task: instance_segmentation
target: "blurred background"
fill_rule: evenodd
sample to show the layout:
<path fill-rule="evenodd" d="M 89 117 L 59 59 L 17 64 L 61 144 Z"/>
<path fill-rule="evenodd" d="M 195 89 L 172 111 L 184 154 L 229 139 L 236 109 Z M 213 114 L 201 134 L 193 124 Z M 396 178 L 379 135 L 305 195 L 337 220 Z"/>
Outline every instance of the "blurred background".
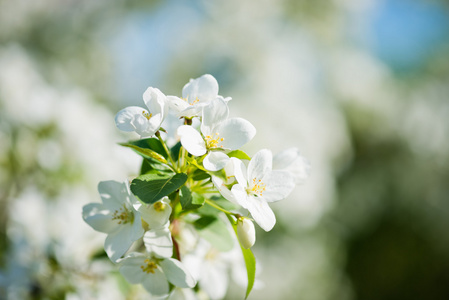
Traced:
<path fill-rule="evenodd" d="M 114 266 L 106 260 L 91 260 L 102 247 L 104 235 L 89 228 L 80 217 L 83 204 L 100 201 L 96 188 L 100 180 L 120 180 L 138 173 L 141 161 L 133 152 L 116 144 L 131 138 L 115 129 L 114 114 L 127 105 L 143 105 L 142 94 L 148 86 L 159 87 L 165 94 L 180 95 L 184 83 L 205 73 L 214 74 L 220 85 L 220 94 L 234 98 L 230 103 L 231 114 L 250 120 L 259 132 L 245 150 L 251 155 L 261 148 L 269 148 L 275 153 L 290 147 L 298 147 L 312 165 L 312 176 L 287 199 L 272 205 L 279 221 L 271 232 L 258 231 L 254 250 L 260 269 L 258 277 L 265 284 L 252 292 L 250 299 L 360 300 L 379 299 L 449 299 L 449 2 L 434 0 L 280 0 L 241 1 L 41 0 L 0 0 L 0 299 L 148 299 L 146 294 L 123 283 Z M 233 284 L 226 299 L 240 299 L 244 293 L 243 288 Z"/>

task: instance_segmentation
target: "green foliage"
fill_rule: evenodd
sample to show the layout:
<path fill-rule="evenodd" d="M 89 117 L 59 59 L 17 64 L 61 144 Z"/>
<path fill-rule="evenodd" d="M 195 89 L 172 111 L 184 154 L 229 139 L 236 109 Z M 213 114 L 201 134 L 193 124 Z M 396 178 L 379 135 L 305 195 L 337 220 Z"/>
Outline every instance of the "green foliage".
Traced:
<path fill-rule="evenodd" d="M 145 158 L 154 160 L 163 164 L 167 164 L 168 155 L 163 146 L 159 140 L 155 138 L 148 138 L 144 139 L 135 141 L 131 141 L 127 143 L 120 143 L 121 146 L 128 147 L 132 149 L 137 153 Z"/>
<path fill-rule="evenodd" d="M 184 210 L 189 210 L 196 209 L 204 205 L 205 201 L 205 198 L 201 195 L 195 192 L 191 192 L 189 188 L 185 186 L 183 186 L 180 190 L 180 202 L 183 209 Z"/>
<path fill-rule="evenodd" d="M 133 180 L 130 187 L 132 192 L 137 198 L 143 202 L 152 204 L 159 200 L 163 197 L 168 195 L 174 192 L 178 189 L 185 183 L 187 179 L 187 175 L 183 173 L 174 174 L 168 175 L 164 175 L 156 173 L 148 173 L 139 176 Z"/>
<path fill-rule="evenodd" d="M 251 157 L 244 152 L 245 151 L 239 150 L 235 150 L 230 152 L 227 154 L 229 157 L 234 157 L 240 159 L 247 160 L 251 160 Z"/>

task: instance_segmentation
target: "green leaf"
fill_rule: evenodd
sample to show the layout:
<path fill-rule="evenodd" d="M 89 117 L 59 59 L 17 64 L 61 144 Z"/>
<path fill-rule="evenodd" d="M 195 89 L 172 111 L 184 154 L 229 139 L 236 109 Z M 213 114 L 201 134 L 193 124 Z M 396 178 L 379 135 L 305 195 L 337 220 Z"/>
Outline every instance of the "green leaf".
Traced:
<path fill-rule="evenodd" d="M 246 249 L 244 248 L 240 245 L 241 250 L 243 255 L 247 272 L 248 284 L 245 299 L 247 299 L 254 285 L 256 272 L 256 261 L 254 256 L 251 250 L 250 249 Z M 237 223 L 229 216 L 227 216 L 229 220 L 232 225 L 238 240 L 237 231 Z"/>
<path fill-rule="evenodd" d="M 187 210 L 196 209 L 204 205 L 205 201 L 204 197 L 195 192 L 192 193 L 188 187 L 184 186 L 183 186 L 180 191 L 180 202 L 183 209 L 183 210 Z"/>
<path fill-rule="evenodd" d="M 166 157 L 165 157 L 156 151 L 149 148 L 145 148 L 138 145 L 141 145 L 146 146 L 144 143 L 140 143 L 140 141 L 135 141 L 137 142 L 121 143 L 119 144 L 122 146 L 132 148 L 134 151 L 141 155 L 145 158 L 148 158 L 153 159 L 160 162 L 164 164 L 168 164 L 167 163 Z M 156 141 L 160 142 L 157 140 L 156 140 Z"/>
<path fill-rule="evenodd" d="M 230 157 L 234 157 L 239 159 L 250 160 L 251 160 L 251 157 L 247 155 L 244 151 L 240 150 L 236 150 L 229 152 L 227 155 Z"/>
<path fill-rule="evenodd" d="M 233 247 L 233 239 L 225 223 L 221 219 L 214 216 L 204 216 L 194 222 L 193 224 L 198 231 L 199 235 L 211 243 L 218 250 L 223 252 L 230 251 Z"/>
<path fill-rule="evenodd" d="M 187 175 L 183 173 L 180 173 L 172 175 L 164 175 L 156 173 L 149 173 L 140 176 L 134 179 L 131 184 L 130 188 L 134 195 L 144 203 L 154 203 L 163 197 L 168 195 L 172 193 L 181 187 L 185 183 L 187 179 Z"/>
<path fill-rule="evenodd" d="M 187 158 L 186 158 L 188 162 L 196 167 L 201 170 L 206 171 L 203 166 L 199 164 L 195 158 L 187 156 Z"/>
<path fill-rule="evenodd" d="M 192 178 L 194 181 L 198 181 L 203 180 L 210 178 L 210 175 L 206 172 L 202 170 L 198 169 L 196 169 L 192 174 Z"/>
<path fill-rule="evenodd" d="M 171 156 L 175 161 L 178 161 L 179 155 L 180 150 L 182 145 L 181 144 L 179 141 L 178 143 L 173 146 L 170 150 Z"/>
<path fill-rule="evenodd" d="M 173 171 L 168 165 L 160 163 L 161 162 L 152 159 L 144 158 L 141 165 L 140 174 L 145 174 L 150 172 L 171 173 L 172 175 Z"/>

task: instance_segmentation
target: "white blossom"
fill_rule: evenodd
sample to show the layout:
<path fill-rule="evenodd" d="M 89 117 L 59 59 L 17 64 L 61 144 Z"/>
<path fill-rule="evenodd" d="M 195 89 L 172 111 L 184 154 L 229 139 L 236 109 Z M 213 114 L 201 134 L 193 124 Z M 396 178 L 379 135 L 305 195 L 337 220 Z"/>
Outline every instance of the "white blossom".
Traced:
<path fill-rule="evenodd" d="M 129 249 L 133 242 L 142 237 L 144 233 L 139 212 L 135 210 L 133 206 L 137 200 L 131 193 L 127 182 L 122 183 L 114 181 L 104 181 L 99 183 L 98 189 L 103 203 L 92 203 L 88 204 L 83 207 L 83 219 L 95 230 L 108 234 L 105 240 L 104 247 L 107 254 L 110 259 L 115 262 Z"/>

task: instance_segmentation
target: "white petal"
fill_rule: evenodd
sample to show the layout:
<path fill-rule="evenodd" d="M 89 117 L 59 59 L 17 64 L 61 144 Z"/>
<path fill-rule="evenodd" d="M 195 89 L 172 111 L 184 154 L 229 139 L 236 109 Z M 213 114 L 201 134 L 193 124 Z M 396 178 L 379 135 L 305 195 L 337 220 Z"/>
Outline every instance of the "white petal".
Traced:
<path fill-rule="evenodd" d="M 289 172 L 285 171 L 275 171 L 270 172 L 265 176 L 263 177 L 262 182 L 266 185 L 266 189 L 263 192 L 263 198 L 268 202 L 272 202 L 281 200 L 286 198 L 293 190 L 295 186 L 294 177 Z"/>
<path fill-rule="evenodd" d="M 119 224 L 112 220 L 111 212 L 104 207 L 103 204 L 97 203 L 91 203 L 83 206 L 83 217 L 84 221 L 88 224 L 95 230 L 100 232 L 109 233 L 114 231 L 118 229 Z"/>
<path fill-rule="evenodd" d="M 207 150 L 206 151 L 206 146 L 204 141 L 200 133 L 196 130 L 190 126 L 186 125 L 183 125 L 178 128 L 177 133 L 180 137 L 182 146 L 191 154 L 195 156 L 200 156 L 205 154 Z"/>
<path fill-rule="evenodd" d="M 223 197 L 229 201 L 233 203 L 238 204 L 238 203 L 235 198 L 231 191 L 228 189 L 224 183 L 223 179 L 220 178 L 216 176 L 212 176 L 212 181 Z"/>
<path fill-rule="evenodd" d="M 143 220 L 149 225 L 150 229 L 157 229 L 162 227 L 168 222 L 172 209 L 169 203 L 168 197 L 165 197 L 151 205 L 144 204 L 140 206 L 139 211 Z"/>
<path fill-rule="evenodd" d="M 153 135 L 155 131 L 150 128 L 148 119 L 145 116 L 141 115 L 135 115 L 133 121 L 132 119 L 131 123 L 134 127 L 136 132 L 137 133 L 143 137 L 148 137 Z"/>
<path fill-rule="evenodd" d="M 165 111 L 165 107 L 166 97 L 159 89 L 150 87 L 144 92 L 143 97 L 143 99 L 150 112 L 153 116 L 157 114 L 161 114 L 164 115 Z"/>
<path fill-rule="evenodd" d="M 182 94 L 183 98 L 187 99 L 191 102 L 198 99 L 202 102 L 207 102 L 212 100 L 216 98 L 218 94 L 218 83 L 214 77 L 210 74 L 206 74 L 196 79 L 190 79 L 189 83 L 188 83 L 183 87 Z"/>
<path fill-rule="evenodd" d="M 171 258 L 167 258 L 160 262 L 160 265 L 163 270 L 165 275 L 170 282 L 176 286 L 184 288 L 191 287 L 189 288 L 195 287 L 196 283 L 194 279 L 180 261 Z"/>
<path fill-rule="evenodd" d="M 232 168 L 227 166 L 226 167 L 226 175 L 229 176 L 235 176 L 235 178 L 239 184 L 240 185 L 244 188 L 246 189 L 248 187 L 247 170 L 243 162 L 239 159 L 232 157 L 230 159 L 230 163 L 232 163 Z M 231 168 L 231 173 L 227 173 Z"/>
<path fill-rule="evenodd" d="M 106 208 L 112 211 L 122 208 L 125 203 L 129 203 L 129 192 L 126 183 L 111 180 L 109 181 L 103 181 L 98 184 L 98 191 L 105 207 Z"/>
<path fill-rule="evenodd" d="M 259 151 L 254 155 L 249 163 L 248 168 L 248 180 L 250 181 L 254 179 L 261 179 L 268 173 L 272 170 L 272 155 L 271 151 L 266 149 L 263 149 Z"/>
<path fill-rule="evenodd" d="M 206 105 L 204 107 L 202 113 L 202 119 L 201 132 L 205 135 L 210 135 L 214 134 L 213 129 L 219 124 L 223 122 L 227 119 L 229 112 L 228 106 L 224 100 L 219 98 L 215 98 Z"/>
<path fill-rule="evenodd" d="M 220 170 L 224 168 L 228 162 L 230 158 L 224 153 L 216 151 L 211 151 L 204 159 L 203 161 L 203 165 L 206 170 L 212 171 L 216 171 Z"/>
<path fill-rule="evenodd" d="M 136 115 L 140 115 L 143 116 L 142 112 L 143 113 L 148 113 L 148 111 L 147 110 L 140 107 L 135 106 L 131 106 L 125 108 L 121 110 L 116 114 L 115 121 L 117 128 L 123 131 L 130 132 L 135 131 L 136 127 L 132 124 L 134 120 Z"/>
<path fill-rule="evenodd" d="M 248 200 L 250 197 L 247 192 L 246 189 L 246 188 L 239 184 L 236 184 L 232 186 L 231 191 L 233 195 L 236 202 L 244 208 L 248 208 Z"/>
<path fill-rule="evenodd" d="M 311 169 L 309 161 L 302 156 L 297 148 L 289 148 L 279 153 L 273 157 L 273 169 L 283 170 L 291 172 L 295 179 L 296 185 L 301 183 L 310 176 L 310 169 Z"/>
<path fill-rule="evenodd" d="M 211 299 L 222 299 L 226 294 L 227 289 L 229 284 L 228 267 L 227 263 L 223 260 L 219 261 L 219 257 L 214 260 L 215 261 L 206 262 L 203 268 L 203 273 L 200 280 L 199 284 L 201 288 L 209 295 Z"/>
<path fill-rule="evenodd" d="M 190 106 L 188 102 L 178 97 L 174 96 L 167 96 L 167 101 L 169 104 L 170 108 L 174 111 L 179 113 L 180 112 L 184 110 Z"/>
<path fill-rule="evenodd" d="M 145 275 L 142 282 L 143 287 L 152 295 L 157 296 L 168 296 L 169 288 L 169 286 L 166 277 L 162 271 L 158 269 L 154 269 L 154 273 L 144 273 Z"/>
<path fill-rule="evenodd" d="M 174 288 L 169 297 L 167 300 L 198 300 L 198 299 L 195 292 L 191 289 L 185 288 L 184 289 L 178 288 Z"/>
<path fill-rule="evenodd" d="M 139 253 L 131 253 L 132 255 L 123 259 L 121 262 L 121 265 L 119 269 L 120 272 L 127 281 L 133 284 L 138 284 L 142 282 L 146 274 L 146 273 L 142 271 L 141 266 L 145 264 L 144 261 L 147 257 Z"/>
<path fill-rule="evenodd" d="M 201 116 L 202 110 L 204 106 L 202 103 L 195 103 L 197 104 L 190 105 L 185 109 L 179 113 L 178 114 L 179 117 L 184 117 L 191 118 L 197 116 Z"/>
<path fill-rule="evenodd" d="M 130 226 L 122 225 L 118 231 L 109 234 L 105 240 L 104 247 L 107 254 L 111 261 L 116 262 L 131 246 L 134 241 L 131 238 L 130 234 L 131 230 Z M 143 229 L 142 234 L 143 236 Z"/>
<path fill-rule="evenodd" d="M 260 227 L 266 231 L 270 231 L 276 223 L 276 219 L 273 212 L 266 201 L 261 197 L 248 197 L 247 208 L 251 214 L 253 218 Z"/>
<path fill-rule="evenodd" d="M 161 257 L 170 258 L 173 254 L 173 244 L 170 231 L 167 226 L 166 228 L 161 228 L 147 231 L 144 235 L 143 241 L 146 248 L 148 252 L 152 252 Z"/>
<path fill-rule="evenodd" d="M 240 148 L 252 139 L 256 135 L 256 130 L 254 126 L 248 121 L 244 119 L 240 118 L 232 118 L 226 120 L 218 125 L 215 129 L 220 137 L 224 139 L 221 144 L 224 148 L 232 150 L 236 150 Z"/>

